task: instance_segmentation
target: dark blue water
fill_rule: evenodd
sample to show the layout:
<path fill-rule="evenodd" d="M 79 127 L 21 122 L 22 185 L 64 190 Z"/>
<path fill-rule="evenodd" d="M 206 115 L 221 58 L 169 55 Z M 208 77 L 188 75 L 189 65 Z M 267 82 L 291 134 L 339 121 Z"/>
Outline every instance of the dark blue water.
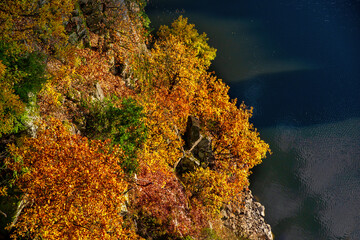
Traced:
<path fill-rule="evenodd" d="M 273 154 L 254 170 L 251 180 L 251 188 L 255 194 L 266 207 L 266 219 L 272 226 L 276 239 L 360 239 L 360 0 L 351 0 L 241 0 L 233 1 L 151 0 L 147 11 L 155 27 L 161 24 L 168 24 L 180 14 L 189 17 L 199 30 L 208 34 L 212 46 L 219 50 L 213 68 L 221 78 L 230 85 L 230 95 L 254 107 L 254 116 L 252 120 L 264 139 L 270 144 Z"/>

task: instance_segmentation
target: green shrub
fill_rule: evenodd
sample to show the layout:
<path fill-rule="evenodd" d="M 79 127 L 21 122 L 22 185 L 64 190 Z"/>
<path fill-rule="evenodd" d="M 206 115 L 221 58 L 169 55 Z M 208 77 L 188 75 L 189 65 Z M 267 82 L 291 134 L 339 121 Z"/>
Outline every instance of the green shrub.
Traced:
<path fill-rule="evenodd" d="M 46 81 L 45 72 L 45 59 L 43 55 L 37 52 L 28 52 L 22 53 L 11 50 L 15 48 L 15 47 L 8 43 L 6 44 L 0 41 L 0 58 L 1 62 L 5 65 L 7 70 L 4 77 L 1 81 L 7 84 L 14 89 L 16 94 L 20 97 L 22 101 L 29 102 L 28 93 L 32 92 L 35 96 L 40 89 L 41 91 L 42 84 Z"/>
<path fill-rule="evenodd" d="M 146 129 L 142 119 L 144 115 L 142 111 L 142 107 L 137 104 L 136 101 L 131 98 L 126 98 L 122 100 L 120 108 L 113 103 L 119 101 L 115 96 L 111 99 L 106 98 L 102 101 L 94 101 L 90 103 L 83 103 L 83 106 L 89 110 L 85 117 L 86 121 L 85 126 L 85 135 L 94 139 L 111 139 L 113 145 L 120 146 L 125 153 L 125 156 L 122 160 L 121 164 L 125 172 L 131 175 L 137 171 L 138 163 L 136 159 L 137 155 L 137 149 L 141 147 L 142 143 L 146 140 Z"/>
<path fill-rule="evenodd" d="M 25 106 L 30 101 L 29 96 L 30 91 L 34 96 L 41 89 L 42 85 L 46 80 L 45 73 L 45 65 L 43 56 L 37 53 L 22 53 L 15 51 L 16 47 L 12 44 L 0 42 L 0 69 L 1 67 L 0 77 L 0 137 L 4 134 L 16 133 L 25 128 L 24 123 L 26 117 Z"/>
<path fill-rule="evenodd" d="M 19 69 L 25 73 L 23 78 L 14 86 L 15 92 L 23 101 L 27 103 L 30 101 L 28 96 L 30 92 L 35 95 L 41 90 L 43 83 L 46 83 L 45 70 L 44 57 L 40 54 L 34 52 L 21 57 L 20 57 L 16 63 Z"/>

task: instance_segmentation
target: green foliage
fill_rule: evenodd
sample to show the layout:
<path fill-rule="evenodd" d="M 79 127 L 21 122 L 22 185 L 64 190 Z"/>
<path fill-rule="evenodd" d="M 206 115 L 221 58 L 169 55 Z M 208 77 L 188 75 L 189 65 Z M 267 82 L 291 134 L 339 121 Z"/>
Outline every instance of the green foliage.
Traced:
<path fill-rule="evenodd" d="M 221 240 L 221 239 L 216 232 L 217 231 L 212 230 L 214 229 L 209 228 L 205 228 L 204 230 L 203 228 L 203 235 L 204 235 L 206 240 Z"/>
<path fill-rule="evenodd" d="M 127 4 L 131 6 L 132 3 L 134 3 L 139 7 L 138 16 L 139 17 L 140 17 L 142 25 L 146 32 L 145 33 L 146 37 L 147 36 L 155 29 L 150 27 L 151 21 L 145 11 L 145 8 L 147 5 L 148 0 L 127 0 Z M 130 8 L 131 10 L 131 7 Z"/>
<path fill-rule="evenodd" d="M 249 240 L 248 238 L 240 236 L 237 236 L 229 230 L 225 228 L 226 229 L 218 229 L 208 228 L 204 228 L 202 231 L 202 239 L 207 240 Z"/>
<path fill-rule="evenodd" d="M 15 92 L 23 101 L 28 103 L 29 101 L 28 93 L 33 93 L 35 94 L 41 90 L 43 84 L 46 80 L 45 74 L 45 70 L 44 57 L 37 53 L 34 52 L 20 58 L 18 62 L 19 69 L 22 69 L 26 74 L 21 81 L 14 86 Z"/>
<path fill-rule="evenodd" d="M 20 97 L 23 102 L 29 102 L 28 93 L 31 92 L 36 95 L 37 92 L 41 90 L 42 84 L 46 81 L 45 72 L 45 60 L 44 56 L 39 53 L 35 52 L 29 53 L 30 52 L 21 53 L 17 53 L 12 51 L 15 47 L 11 45 L 15 44 L 6 44 L 0 41 L 0 59 L 7 68 L 7 70 L 3 79 L 2 78 L 2 82 L 5 82 L 14 89 L 16 94 Z"/>
<path fill-rule="evenodd" d="M 183 240 L 195 240 L 190 236 L 185 236 L 187 237 L 183 238 Z"/>
<path fill-rule="evenodd" d="M 42 85 L 46 80 L 45 73 L 45 65 L 43 56 L 35 52 L 31 53 L 27 52 L 23 53 L 13 50 L 16 49 L 15 43 L 10 44 L 8 43 L 0 42 L 0 62 L 1 66 L 0 77 L 0 137 L 5 134 L 15 133 L 25 128 L 23 124 L 26 118 L 25 105 L 30 102 L 29 95 L 30 92 L 35 95 L 41 89 Z"/>
<path fill-rule="evenodd" d="M 113 145 L 118 145 L 124 151 L 125 155 L 121 164 L 125 172 L 131 174 L 137 171 L 138 163 L 136 159 L 137 151 L 145 141 L 147 135 L 145 126 L 142 120 L 144 116 L 142 109 L 132 98 L 123 99 L 121 103 L 121 107 L 118 107 L 113 103 L 119 100 L 115 96 L 112 100 L 106 98 L 102 101 L 94 101 L 90 103 L 84 103 L 84 107 L 89 109 L 89 113 L 85 116 L 86 120 L 85 133 L 89 138 L 102 139 L 102 140 L 111 139 Z"/>

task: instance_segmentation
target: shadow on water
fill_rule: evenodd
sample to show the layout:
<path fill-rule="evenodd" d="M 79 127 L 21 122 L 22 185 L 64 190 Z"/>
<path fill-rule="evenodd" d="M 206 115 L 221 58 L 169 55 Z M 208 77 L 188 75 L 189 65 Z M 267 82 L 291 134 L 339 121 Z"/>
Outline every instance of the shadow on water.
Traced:
<path fill-rule="evenodd" d="M 255 126 L 260 129 L 281 124 L 294 126 L 295 127 L 306 126 L 321 123 L 327 123 L 340 121 L 351 118 L 360 117 L 360 76 L 349 76 L 345 73 L 336 72 L 321 70 L 308 70 L 274 74 L 259 77 L 245 81 L 230 83 L 230 89 L 229 93 L 231 97 L 241 99 L 246 105 L 254 107 L 254 112 L 252 120 Z"/>

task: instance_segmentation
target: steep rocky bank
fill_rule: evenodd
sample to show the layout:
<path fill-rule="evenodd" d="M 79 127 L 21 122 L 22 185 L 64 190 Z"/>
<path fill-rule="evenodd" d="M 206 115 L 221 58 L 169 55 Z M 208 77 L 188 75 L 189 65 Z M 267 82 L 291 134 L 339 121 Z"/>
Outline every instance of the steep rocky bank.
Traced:
<path fill-rule="evenodd" d="M 229 204 L 225 206 L 221 213 L 224 226 L 231 230 L 235 235 L 244 237 L 248 238 L 252 240 L 272 240 L 273 236 L 271 230 L 271 226 L 265 222 L 265 207 L 255 200 L 250 190 L 245 192 L 244 203 L 240 206 L 236 206 L 233 204 Z"/>

